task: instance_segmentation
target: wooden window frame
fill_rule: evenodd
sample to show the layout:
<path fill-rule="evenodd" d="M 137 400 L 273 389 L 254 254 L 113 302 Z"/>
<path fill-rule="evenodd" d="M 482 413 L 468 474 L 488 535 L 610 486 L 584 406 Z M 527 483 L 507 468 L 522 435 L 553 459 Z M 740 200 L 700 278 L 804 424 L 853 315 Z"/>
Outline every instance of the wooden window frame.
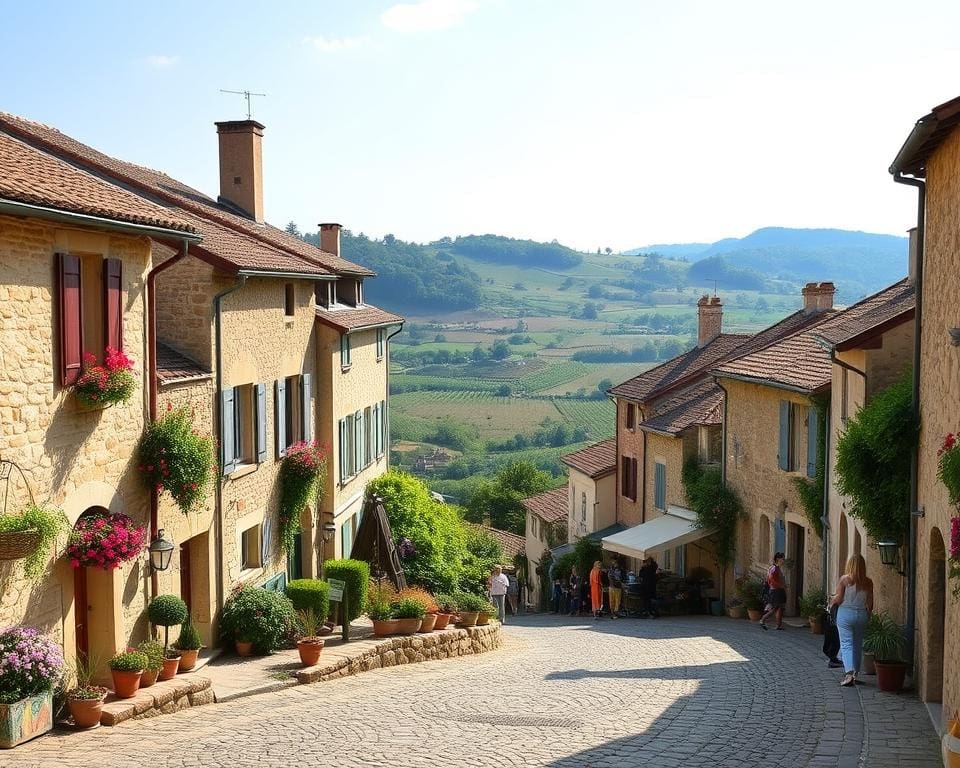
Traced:
<path fill-rule="evenodd" d="M 241 532 L 241 570 L 255 570 L 263 567 L 263 551 L 262 540 L 263 528 L 261 522 Z"/>

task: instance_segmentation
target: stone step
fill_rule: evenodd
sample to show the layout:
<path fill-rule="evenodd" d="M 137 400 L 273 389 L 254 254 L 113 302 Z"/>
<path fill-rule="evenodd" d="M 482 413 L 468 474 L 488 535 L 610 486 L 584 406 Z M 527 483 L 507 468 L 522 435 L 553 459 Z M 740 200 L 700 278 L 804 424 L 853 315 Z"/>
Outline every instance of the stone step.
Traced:
<path fill-rule="evenodd" d="M 105 726 L 113 726 L 130 719 L 142 719 L 170 713 L 192 707 L 214 703 L 214 695 L 209 678 L 189 673 L 185 675 L 179 675 L 170 680 L 158 682 L 151 686 L 141 689 L 131 698 L 118 699 L 112 692 L 108 697 L 104 705 L 100 723 Z"/>

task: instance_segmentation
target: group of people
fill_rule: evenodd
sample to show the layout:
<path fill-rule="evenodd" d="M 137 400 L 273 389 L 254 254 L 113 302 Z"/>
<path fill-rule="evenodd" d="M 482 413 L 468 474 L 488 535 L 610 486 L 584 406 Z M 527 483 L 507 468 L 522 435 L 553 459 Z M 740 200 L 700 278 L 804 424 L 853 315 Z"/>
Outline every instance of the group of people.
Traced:
<path fill-rule="evenodd" d="M 867 576 L 865 559 L 858 553 L 849 557 L 846 563 L 845 572 L 838 581 L 828 606 L 824 606 L 826 617 L 823 651 L 831 668 L 844 668 L 844 674 L 840 682 L 841 686 L 855 685 L 861 669 L 865 628 L 873 609 L 874 589 L 872 580 Z M 768 629 L 766 622 L 773 616 L 776 620 L 776 629 L 782 629 L 783 612 L 786 604 L 786 583 L 782 568 L 785 558 L 784 553 L 777 552 L 767 573 L 765 590 L 766 596 L 766 609 L 759 624 L 764 631 Z"/>
<path fill-rule="evenodd" d="M 614 558 L 605 569 L 601 561 L 596 560 L 587 575 L 581 575 L 576 565 L 572 567 L 569 579 L 556 576 L 553 580 L 552 613 L 577 616 L 591 612 L 595 621 L 605 615 L 609 615 L 613 620 L 626 615 L 623 597 L 625 589 L 633 590 L 634 584 L 640 599 L 641 616 L 655 618 L 659 615 L 656 609 L 656 586 L 659 567 L 652 557 L 644 559 L 637 573 L 625 572 L 619 560 Z"/>
<path fill-rule="evenodd" d="M 518 615 L 518 602 L 522 601 L 521 585 L 514 574 L 507 574 L 503 572 L 503 566 L 498 564 L 493 566 L 491 573 L 486 582 L 486 592 L 491 601 L 497 609 L 497 616 L 500 623 L 505 623 L 506 605 L 510 606 L 512 615 Z"/>

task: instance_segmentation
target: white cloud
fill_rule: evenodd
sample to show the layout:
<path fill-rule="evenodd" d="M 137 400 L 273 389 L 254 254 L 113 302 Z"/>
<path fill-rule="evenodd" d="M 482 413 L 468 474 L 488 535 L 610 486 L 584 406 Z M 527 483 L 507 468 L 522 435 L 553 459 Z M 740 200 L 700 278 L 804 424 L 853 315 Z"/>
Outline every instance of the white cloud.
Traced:
<path fill-rule="evenodd" d="M 371 39 L 369 36 L 346 37 L 340 38 L 328 38 L 321 35 L 304 38 L 304 44 L 312 46 L 317 50 L 324 53 L 334 53 L 360 47 L 370 43 Z"/>
<path fill-rule="evenodd" d="M 384 26 L 402 32 L 414 32 L 446 29 L 460 24 L 466 16 L 479 8 L 478 0 L 421 0 L 417 2 L 396 4 L 387 9 L 380 17 Z"/>
<path fill-rule="evenodd" d="M 157 54 L 146 57 L 146 61 L 149 66 L 159 69 L 171 68 L 177 64 L 179 60 L 179 56 L 173 55 L 166 55 Z"/>

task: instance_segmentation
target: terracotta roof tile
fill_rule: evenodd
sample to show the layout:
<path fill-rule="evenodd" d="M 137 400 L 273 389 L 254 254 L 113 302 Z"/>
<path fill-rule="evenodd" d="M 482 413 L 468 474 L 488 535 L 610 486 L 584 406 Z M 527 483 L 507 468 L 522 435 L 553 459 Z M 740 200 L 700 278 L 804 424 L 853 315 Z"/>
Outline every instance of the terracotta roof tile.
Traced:
<path fill-rule="evenodd" d="M 157 341 L 157 376 L 161 385 L 173 383 L 180 381 L 212 376 L 211 372 L 205 370 L 202 366 L 163 343 Z"/>
<path fill-rule="evenodd" d="M 318 307 L 316 311 L 317 317 L 320 321 L 342 332 L 347 332 L 396 324 L 404 322 L 403 317 L 370 305 L 363 305 L 358 307 L 347 307 L 332 309 Z"/>
<path fill-rule="evenodd" d="M 506 562 L 505 565 L 509 565 L 517 554 L 521 554 L 525 552 L 525 537 L 485 525 L 471 524 L 471 527 L 484 532 L 496 539 L 502 546 Z"/>
<path fill-rule="evenodd" d="M 705 379 L 695 384 L 674 392 L 668 397 L 654 404 L 651 416 L 638 425 L 642 429 L 671 434 L 678 434 L 688 427 L 702 425 L 717 425 L 722 423 L 723 413 L 723 392 L 719 386 L 711 380 Z"/>
<path fill-rule="evenodd" d="M 832 346 L 843 347 L 885 327 L 892 322 L 904 321 L 912 317 L 916 300 L 914 286 L 908 279 L 904 279 L 850 307 L 839 314 L 834 320 L 819 327 L 816 334 Z"/>
<path fill-rule="evenodd" d="M 154 203 L 27 144 L 5 133 L 0 132 L 0 197 L 16 202 L 47 207 L 67 212 L 96 216 L 118 221 L 192 233 L 196 229 L 176 209 Z"/>
<path fill-rule="evenodd" d="M 594 479 L 599 478 L 616 471 L 616 438 L 612 438 L 590 445 L 582 449 L 560 457 L 562 462 Z"/>
<path fill-rule="evenodd" d="M 567 500 L 568 489 L 566 485 L 525 499 L 522 502 L 525 508 L 531 513 L 548 522 L 552 522 L 565 519 L 568 513 Z"/>

